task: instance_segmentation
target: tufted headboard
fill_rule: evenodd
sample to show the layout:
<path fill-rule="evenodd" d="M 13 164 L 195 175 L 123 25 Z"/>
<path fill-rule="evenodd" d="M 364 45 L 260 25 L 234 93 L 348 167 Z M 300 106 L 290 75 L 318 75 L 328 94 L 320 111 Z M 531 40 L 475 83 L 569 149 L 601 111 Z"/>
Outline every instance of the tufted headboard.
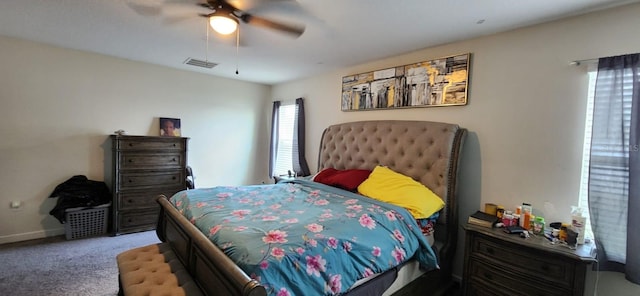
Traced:
<path fill-rule="evenodd" d="M 321 138 L 318 161 L 318 171 L 331 167 L 337 169 L 372 169 L 378 165 L 384 165 L 395 171 L 411 177 L 425 185 L 445 201 L 446 206 L 440 214 L 435 231 L 435 246 L 444 272 L 450 272 L 457 239 L 457 203 L 456 196 L 458 161 L 467 130 L 454 124 L 424 121 L 381 120 L 383 121 L 367 121 L 351 122 L 332 125 L 325 129 Z"/>

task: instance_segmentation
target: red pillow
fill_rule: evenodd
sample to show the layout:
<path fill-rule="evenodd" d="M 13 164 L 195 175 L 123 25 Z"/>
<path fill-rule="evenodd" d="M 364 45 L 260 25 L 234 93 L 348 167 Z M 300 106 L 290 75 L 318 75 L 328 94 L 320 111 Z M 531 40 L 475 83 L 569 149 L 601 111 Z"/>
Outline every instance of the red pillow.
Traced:
<path fill-rule="evenodd" d="M 366 180 L 371 172 L 370 170 L 359 169 L 355 169 L 339 170 L 332 168 L 326 168 L 320 172 L 314 177 L 313 181 L 354 192 L 363 181 Z"/>

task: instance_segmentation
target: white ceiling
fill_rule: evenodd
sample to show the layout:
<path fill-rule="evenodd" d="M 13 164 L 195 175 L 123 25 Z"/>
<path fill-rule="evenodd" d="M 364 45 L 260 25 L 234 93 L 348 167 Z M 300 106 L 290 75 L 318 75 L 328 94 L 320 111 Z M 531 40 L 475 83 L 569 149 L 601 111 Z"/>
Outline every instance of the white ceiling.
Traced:
<path fill-rule="evenodd" d="M 207 20 L 197 14 L 211 12 L 195 4 L 205 0 L 0 0 L 0 34 L 64 47 L 181 69 L 265 84 L 274 84 L 442 44 L 494 33 L 639 1 L 635 0 L 299 0 L 238 0 L 229 2 L 252 14 L 274 20 L 304 24 L 306 29 L 302 36 L 296 38 L 266 29 L 245 24 L 240 26 L 241 47 L 235 48 L 235 37 L 224 39 L 209 29 L 209 42 L 207 47 Z M 212 69 L 207 69 L 183 64 L 188 57 L 220 64 Z"/>

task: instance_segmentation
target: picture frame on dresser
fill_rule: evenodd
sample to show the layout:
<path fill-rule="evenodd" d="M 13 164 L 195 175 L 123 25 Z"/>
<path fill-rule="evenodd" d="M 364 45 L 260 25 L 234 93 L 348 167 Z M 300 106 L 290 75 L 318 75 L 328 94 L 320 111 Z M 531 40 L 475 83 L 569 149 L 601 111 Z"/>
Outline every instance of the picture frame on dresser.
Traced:
<path fill-rule="evenodd" d="M 178 118 L 159 117 L 159 121 L 160 131 L 160 136 L 169 137 L 180 137 L 181 135 L 181 120 Z"/>
<path fill-rule="evenodd" d="M 187 189 L 187 148 L 188 138 L 180 137 L 136 136 L 120 135 L 111 135 L 112 149 L 112 190 L 113 198 L 112 203 L 111 234 L 116 235 L 156 229 L 160 208 L 156 201 L 157 196 L 161 195 L 170 196 L 180 191 Z"/>

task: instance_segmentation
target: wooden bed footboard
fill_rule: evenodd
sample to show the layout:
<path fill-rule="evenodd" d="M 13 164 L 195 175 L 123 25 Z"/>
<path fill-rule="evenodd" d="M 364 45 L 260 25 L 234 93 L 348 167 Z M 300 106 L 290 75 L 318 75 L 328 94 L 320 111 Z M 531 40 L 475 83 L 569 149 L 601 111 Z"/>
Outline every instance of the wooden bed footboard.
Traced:
<path fill-rule="evenodd" d="M 170 243 L 176 254 L 187 270 L 192 276 L 205 295 L 228 295 L 251 296 L 267 296 L 266 288 L 252 279 L 243 271 L 192 224 L 177 211 L 164 195 L 160 195 L 156 200 L 160 205 L 161 210 L 156 231 L 158 236 L 161 241 Z"/>

